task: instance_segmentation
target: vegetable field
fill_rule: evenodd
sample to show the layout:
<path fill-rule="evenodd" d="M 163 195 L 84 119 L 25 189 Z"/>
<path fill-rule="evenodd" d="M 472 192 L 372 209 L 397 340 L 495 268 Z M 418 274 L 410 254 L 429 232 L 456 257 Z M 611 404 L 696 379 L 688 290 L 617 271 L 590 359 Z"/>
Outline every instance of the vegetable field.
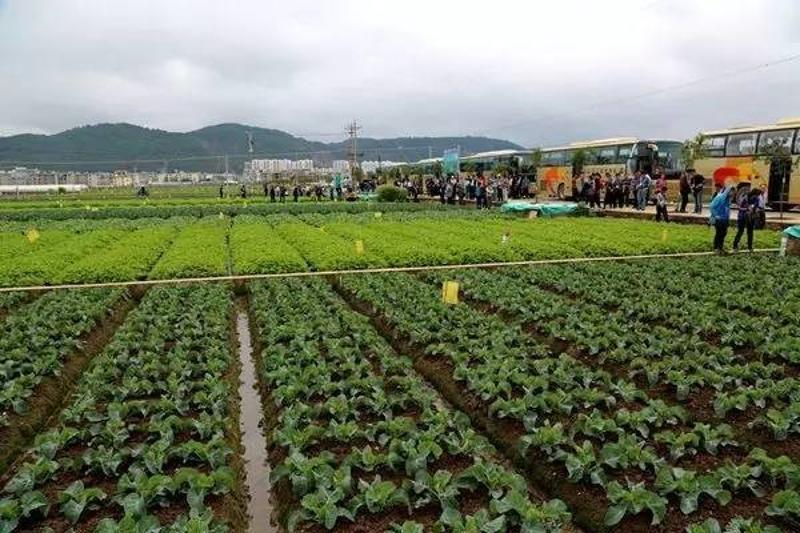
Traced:
<path fill-rule="evenodd" d="M 109 532 L 519 532 L 800 532 L 800 260 L 772 255 L 740 255 L 727 257 L 659 258 L 398 273 L 357 273 L 248 281 L 0 293 L 0 531 Z M 702 250 L 709 246 L 707 228 L 597 219 L 525 220 L 456 211 L 416 212 L 317 213 L 54 221 L 37 226 L 38 238 L 30 239 L 28 222 L 2 222 L 0 268 L 3 284 L 102 280 L 506 261 Z M 458 301 L 443 301 L 443 282 L 458 282 Z M 269 487 L 248 504 L 254 478 Z M 241 386 L 245 357 L 256 386 Z M 760 246 L 775 246 L 775 235 L 762 232 Z"/>
<path fill-rule="evenodd" d="M 198 217 L 139 217 L 132 211 L 130 218 L 49 219 L 44 215 L 36 219 L 0 222 L 0 287 L 8 287 L 214 276 L 391 267 L 482 263 L 577 257 L 588 257 L 705 251 L 709 249 L 712 236 L 709 228 L 691 225 L 664 225 L 644 221 L 592 218 L 566 218 L 546 220 L 529 220 L 461 209 L 346 213 L 341 209 L 337 212 L 304 212 L 261 215 L 242 213 L 231 216 L 219 209 Z M 780 239 L 777 232 L 761 231 L 756 233 L 756 247 L 777 248 Z"/>

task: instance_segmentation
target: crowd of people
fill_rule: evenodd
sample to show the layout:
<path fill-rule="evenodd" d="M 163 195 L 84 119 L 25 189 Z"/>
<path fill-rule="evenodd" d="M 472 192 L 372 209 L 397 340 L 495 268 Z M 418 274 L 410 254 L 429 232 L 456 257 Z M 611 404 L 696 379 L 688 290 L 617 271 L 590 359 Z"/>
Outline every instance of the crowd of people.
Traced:
<path fill-rule="evenodd" d="M 488 177 L 480 175 L 460 177 L 452 175 L 441 178 L 428 178 L 425 185 L 428 195 L 439 198 L 442 204 L 463 204 L 474 201 L 478 209 L 487 209 L 496 204 L 504 203 L 510 199 L 525 199 L 534 196 L 531 192 L 531 180 L 526 176 L 510 176 Z"/>

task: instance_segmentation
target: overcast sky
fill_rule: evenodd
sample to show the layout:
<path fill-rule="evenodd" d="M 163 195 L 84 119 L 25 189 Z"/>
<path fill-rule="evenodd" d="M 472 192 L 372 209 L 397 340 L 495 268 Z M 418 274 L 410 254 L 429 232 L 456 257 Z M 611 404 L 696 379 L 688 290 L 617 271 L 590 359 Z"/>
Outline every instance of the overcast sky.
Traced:
<path fill-rule="evenodd" d="M 800 54 L 800 0 L 559 0 L 555 1 L 457 0 L 0 0 L 0 136 L 26 132 L 54 133 L 81 124 L 122 121 L 181 132 L 225 121 L 281 129 L 320 140 L 335 140 L 351 117 L 359 119 L 367 136 L 478 134 L 505 138 L 530 146 L 617 135 L 688 137 L 699 130 L 749 123 L 769 123 L 786 116 L 800 116 L 800 59 L 724 78 L 719 75 Z M 666 92 L 630 100 L 626 98 L 667 88 Z M 668 88 L 703 78 L 708 80 L 675 90 Z"/>

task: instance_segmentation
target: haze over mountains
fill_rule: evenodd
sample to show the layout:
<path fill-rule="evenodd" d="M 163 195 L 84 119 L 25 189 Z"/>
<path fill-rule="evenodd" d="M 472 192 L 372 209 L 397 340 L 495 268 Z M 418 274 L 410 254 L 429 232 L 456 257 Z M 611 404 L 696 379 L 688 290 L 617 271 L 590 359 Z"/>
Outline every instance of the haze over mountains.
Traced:
<path fill-rule="evenodd" d="M 156 170 L 164 168 L 165 161 L 170 170 L 221 172 L 224 168 L 224 157 L 227 153 L 230 170 L 236 172 L 241 171 L 244 161 L 255 158 L 310 159 L 321 162 L 347 158 L 347 141 L 327 143 L 307 140 L 280 130 L 254 127 L 230 123 L 211 126 L 188 132 L 172 132 L 123 123 L 83 126 L 52 135 L 23 134 L 0 138 L 0 165 L 4 168 L 15 166 L 37 167 L 46 170 L 110 170 L 121 169 Z M 459 146 L 464 154 L 501 149 L 519 149 L 523 147 L 508 141 L 484 137 L 403 137 L 382 139 L 358 138 L 359 160 L 417 161 L 431 155 L 440 157 L 443 150 Z M 254 143 L 254 154 L 248 154 L 248 132 L 252 134 Z"/>

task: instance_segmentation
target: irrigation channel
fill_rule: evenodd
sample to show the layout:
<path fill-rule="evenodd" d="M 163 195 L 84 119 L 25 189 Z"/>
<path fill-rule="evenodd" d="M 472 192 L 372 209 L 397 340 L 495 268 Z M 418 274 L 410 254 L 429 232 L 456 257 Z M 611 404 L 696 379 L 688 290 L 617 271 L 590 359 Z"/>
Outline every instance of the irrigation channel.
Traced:
<path fill-rule="evenodd" d="M 269 476 L 270 470 L 267 462 L 266 441 L 262 427 L 262 405 L 257 383 L 248 315 L 243 309 L 238 309 L 236 319 L 236 323 L 241 365 L 241 374 L 239 393 L 241 399 L 240 420 L 240 428 L 244 454 L 246 481 L 249 491 L 248 510 L 249 520 L 248 533 L 274 533 L 279 531 L 271 522 L 272 507 L 270 497 Z"/>

